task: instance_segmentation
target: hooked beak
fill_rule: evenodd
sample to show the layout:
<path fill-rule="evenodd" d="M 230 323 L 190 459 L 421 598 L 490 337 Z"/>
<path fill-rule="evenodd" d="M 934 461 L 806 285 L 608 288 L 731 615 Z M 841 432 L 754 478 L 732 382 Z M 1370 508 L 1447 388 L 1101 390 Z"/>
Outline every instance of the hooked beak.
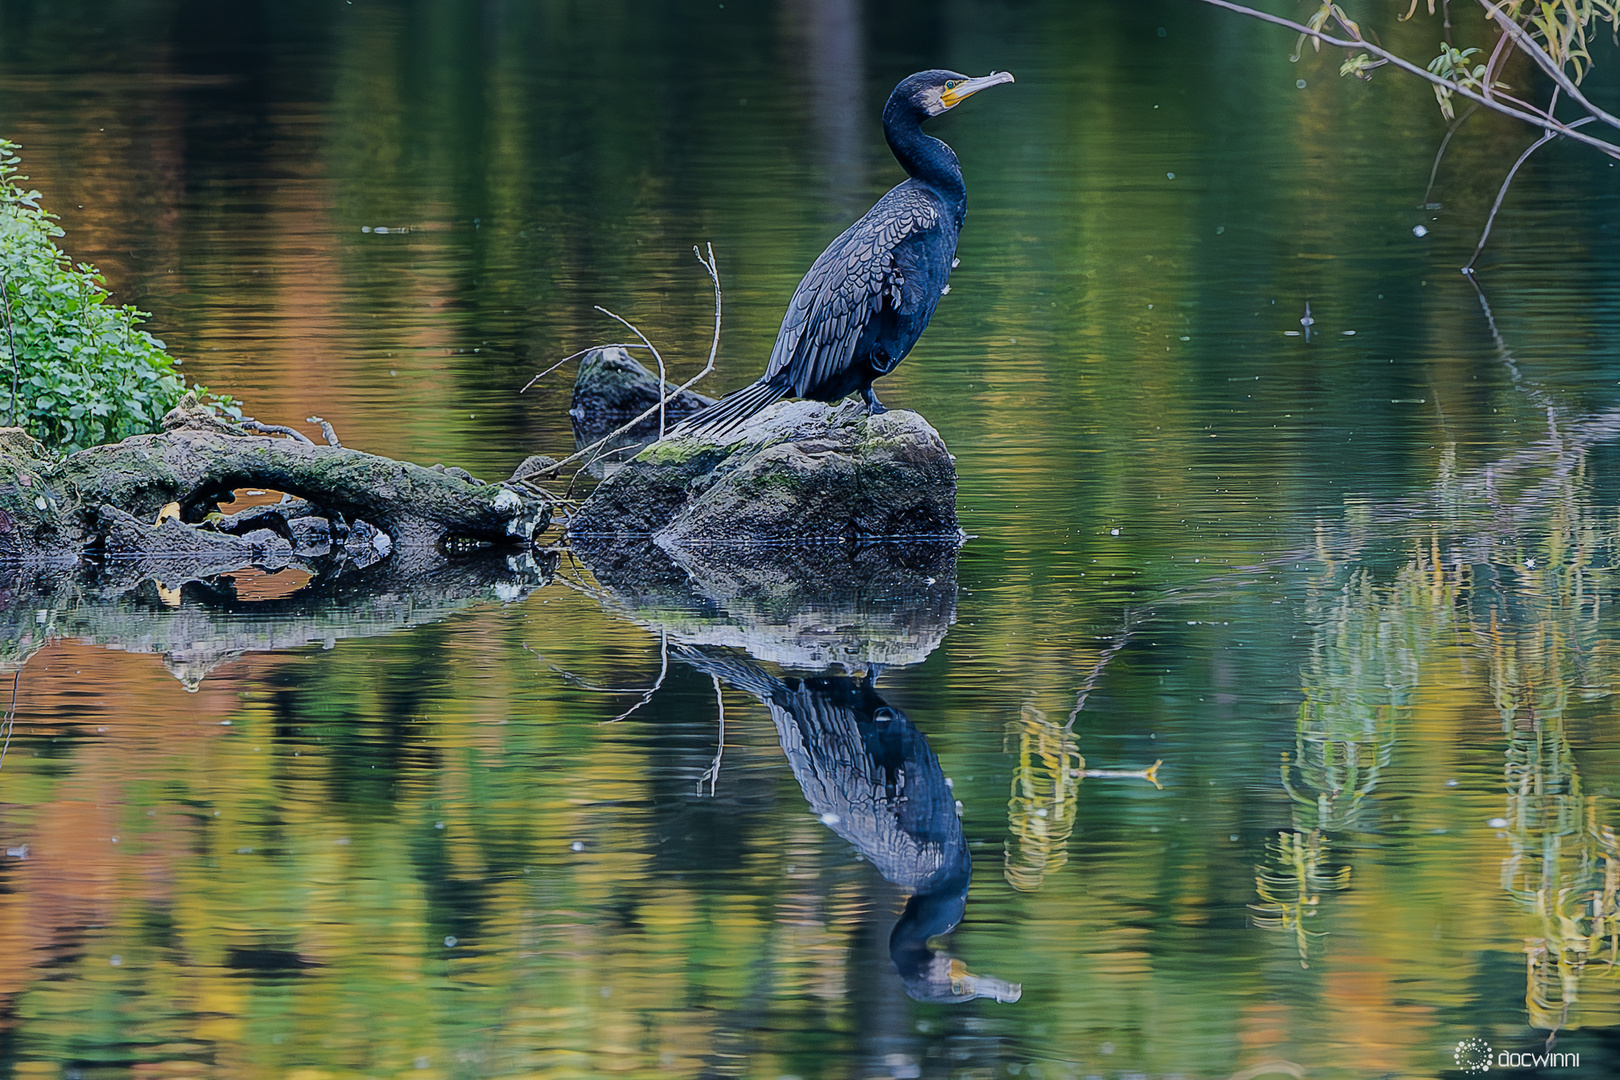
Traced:
<path fill-rule="evenodd" d="M 941 102 L 947 109 L 952 108 L 968 97 L 988 87 L 1004 83 L 1011 83 L 1016 81 L 1010 72 L 994 72 L 986 76 L 970 79 L 960 82 L 954 87 L 943 90 L 940 98 Z"/>

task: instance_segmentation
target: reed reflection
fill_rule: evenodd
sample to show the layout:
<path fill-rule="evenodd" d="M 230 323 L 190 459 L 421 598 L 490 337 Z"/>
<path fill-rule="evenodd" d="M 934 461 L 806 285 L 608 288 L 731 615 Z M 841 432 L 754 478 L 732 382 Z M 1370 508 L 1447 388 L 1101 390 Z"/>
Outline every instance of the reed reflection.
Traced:
<path fill-rule="evenodd" d="M 1606 792 L 1588 793 L 1568 727 L 1594 703 L 1611 698 L 1617 679 L 1609 605 L 1618 561 L 1612 506 L 1588 476 L 1588 452 L 1620 436 L 1620 415 L 1612 411 L 1572 420 L 1554 417 L 1556 438 L 1477 470 L 1457 471 L 1453 452 L 1445 455 L 1431 501 L 1433 525 L 1426 537 L 1411 540 L 1406 560 L 1389 574 L 1360 510 L 1352 510 L 1339 531 L 1324 535 L 1308 603 L 1314 630 L 1292 752 L 1284 752 L 1280 778 L 1294 805 L 1292 828 L 1278 831 L 1256 876 L 1256 923 L 1292 935 L 1302 966 L 1310 963 L 1324 896 L 1348 886 L 1353 866 L 1333 852 L 1340 836 L 1382 832 L 1374 791 L 1397 748 L 1425 719 L 1423 695 L 1454 667 L 1466 674 L 1478 697 L 1473 716 L 1494 708 L 1500 719 L 1506 806 L 1487 823 L 1506 846 L 1499 883 L 1525 917 L 1525 1020 L 1552 1040 L 1563 1029 L 1613 1022 L 1613 993 L 1589 978 L 1593 965 L 1611 973 L 1620 955 L 1620 853 Z"/>
<path fill-rule="evenodd" d="M 824 824 L 850 843 L 887 879 L 912 893 L 889 938 L 889 953 L 909 995 L 919 1001 L 953 1003 L 985 998 L 1011 1003 L 1021 996 L 1021 985 L 970 973 L 960 959 L 930 947 L 929 939 L 949 932 L 962 920 L 971 879 L 972 863 L 951 784 L 924 736 L 901 711 L 888 704 L 877 690 L 872 670 L 862 677 L 824 675 L 806 678 L 776 677 L 746 658 L 683 646 L 675 654 L 688 665 L 758 699 L 769 710 L 789 765 L 812 809 Z"/>

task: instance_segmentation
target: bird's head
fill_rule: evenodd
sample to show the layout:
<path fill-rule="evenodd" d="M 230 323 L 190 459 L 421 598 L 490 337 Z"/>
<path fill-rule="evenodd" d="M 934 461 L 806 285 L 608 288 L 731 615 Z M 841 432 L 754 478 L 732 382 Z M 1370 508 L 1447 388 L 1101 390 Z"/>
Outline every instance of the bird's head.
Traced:
<path fill-rule="evenodd" d="M 889 108 L 899 108 L 922 117 L 934 117 L 949 111 L 968 97 L 988 87 L 1016 81 L 1009 72 L 994 72 L 986 76 L 974 78 L 950 70 L 935 69 L 916 73 L 901 81 L 890 95 Z"/>

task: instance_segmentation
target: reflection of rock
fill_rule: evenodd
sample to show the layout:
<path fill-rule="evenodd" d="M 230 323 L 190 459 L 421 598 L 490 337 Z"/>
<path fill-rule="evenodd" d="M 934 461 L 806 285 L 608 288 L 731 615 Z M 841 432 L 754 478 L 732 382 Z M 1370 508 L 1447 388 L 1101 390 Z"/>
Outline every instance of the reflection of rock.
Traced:
<path fill-rule="evenodd" d="M 226 578 L 217 583 L 194 581 L 170 596 L 157 582 L 143 579 L 133 591 L 111 588 L 92 571 L 85 578 L 21 572 L 0 587 L 0 670 L 16 670 L 51 639 L 69 637 L 127 652 L 163 654 L 165 666 L 193 690 L 213 668 L 244 653 L 304 647 L 309 644 L 385 634 L 439 620 L 474 604 L 519 600 L 550 580 L 550 572 L 525 554 L 502 553 L 443 560 L 388 559 L 361 570 L 311 581 L 304 589 L 274 600 L 246 601 L 237 598 Z"/>
<path fill-rule="evenodd" d="M 960 1002 L 982 997 L 1018 1001 L 1022 988 L 995 978 L 971 975 L 958 959 L 929 949 L 928 939 L 950 932 L 962 919 L 971 878 L 971 860 L 951 786 L 925 738 L 902 713 L 885 703 L 869 678 L 829 677 L 781 680 L 744 659 L 704 651 L 682 650 L 678 655 L 691 666 L 757 698 L 768 707 L 788 761 L 813 812 L 832 830 L 852 844 L 885 878 L 913 893 L 890 936 L 890 954 L 910 996 L 923 1001 Z"/>
<path fill-rule="evenodd" d="M 937 647 L 955 618 L 957 543 L 868 544 L 851 548 L 836 544 L 728 546 L 704 545 L 666 551 L 654 544 L 579 537 L 573 549 L 604 591 L 604 602 L 680 643 L 731 646 L 792 669 L 823 670 L 836 665 L 849 671 L 919 662 Z"/>
<path fill-rule="evenodd" d="M 955 509 L 955 473 L 952 459 L 936 431 L 915 413 L 898 410 L 868 417 L 858 401 L 836 406 L 803 400 L 777 404 L 728 435 L 679 434 L 652 445 L 598 487 L 571 523 L 570 535 L 657 536 L 662 544 L 689 546 L 717 542 L 805 540 L 960 539 Z"/>

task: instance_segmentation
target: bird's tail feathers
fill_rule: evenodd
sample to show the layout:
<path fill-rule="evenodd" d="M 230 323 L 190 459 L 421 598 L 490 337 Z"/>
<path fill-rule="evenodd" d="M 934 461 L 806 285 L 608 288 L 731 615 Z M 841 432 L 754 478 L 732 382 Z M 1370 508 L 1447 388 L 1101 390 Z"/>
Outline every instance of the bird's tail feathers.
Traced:
<path fill-rule="evenodd" d="M 673 429 L 672 434 L 702 433 L 714 436 L 724 435 L 739 424 L 761 411 L 787 394 L 792 386 L 779 385 L 769 379 L 762 379 L 730 394 L 684 419 Z"/>

